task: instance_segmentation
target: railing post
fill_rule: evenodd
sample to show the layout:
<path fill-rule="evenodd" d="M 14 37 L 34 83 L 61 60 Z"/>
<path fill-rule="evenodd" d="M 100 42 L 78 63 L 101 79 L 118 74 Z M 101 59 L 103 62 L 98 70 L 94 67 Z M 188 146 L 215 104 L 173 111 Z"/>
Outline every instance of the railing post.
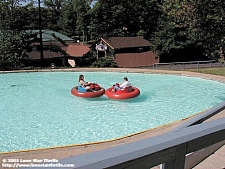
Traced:
<path fill-rule="evenodd" d="M 210 68 L 212 68 L 212 62 L 210 62 Z"/>
<path fill-rule="evenodd" d="M 162 165 L 162 169 L 184 169 L 185 165 L 186 149 L 188 144 L 187 143 L 183 143 L 183 144 L 177 146 L 176 148 L 175 155 L 175 159 L 173 161 L 167 162 L 163 164 Z"/>
<path fill-rule="evenodd" d="M 197 68 L 198 70 L 199 68 L 199 63 L 198 61 Z"/>

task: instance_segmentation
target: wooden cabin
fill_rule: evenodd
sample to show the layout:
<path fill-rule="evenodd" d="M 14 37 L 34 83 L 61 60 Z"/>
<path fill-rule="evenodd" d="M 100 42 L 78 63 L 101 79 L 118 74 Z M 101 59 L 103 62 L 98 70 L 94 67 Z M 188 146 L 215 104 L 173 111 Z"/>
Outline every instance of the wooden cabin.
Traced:
<path fill-rule="evenodd" d="M 141 37 L 111 37 L 107 38 L 101 38 L 94 42 L 90 47 L 96 58 L 105 57 L 111 56 L 114 57 L 114 61 L 117 63 L 118 67 L 146 67 L 151 66 L 155 63 L 159 63 L 159 59 L 153 51 L 151 51 L 151 43 L 147 40 L 146 40 Z"/>

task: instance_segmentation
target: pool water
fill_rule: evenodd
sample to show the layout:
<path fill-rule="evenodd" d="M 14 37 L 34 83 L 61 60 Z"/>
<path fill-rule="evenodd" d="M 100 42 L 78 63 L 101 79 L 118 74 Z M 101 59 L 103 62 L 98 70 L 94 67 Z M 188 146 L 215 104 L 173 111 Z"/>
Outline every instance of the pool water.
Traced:
<path fill-rule="evenodd" d="M 103 72 L 37 72 L 33 73 L 20 73 L 0 74 L 0 152 L 9 152 L 58 146 L 62 146 L 102 141 L 114 139 L 129 135 L 163 125 L 188 117 L 217 105 L 225 100 L 225 84 L 215 81 L 191 77 L 159 74 L 129 73 Z M 123 81 L 123 77 L 127 76 L 132 84 L 140 89 L 141 93 L 137 98 L 125 100 L 112 100 L 103 95 L 102 97 L 89 99 L 76 97 L 70 93 L 71 88 L 78 84 L 78 75 L 84 74 L 86 81 L 96 82 L 105 88 L 111 87 L 114 83 Z"/>

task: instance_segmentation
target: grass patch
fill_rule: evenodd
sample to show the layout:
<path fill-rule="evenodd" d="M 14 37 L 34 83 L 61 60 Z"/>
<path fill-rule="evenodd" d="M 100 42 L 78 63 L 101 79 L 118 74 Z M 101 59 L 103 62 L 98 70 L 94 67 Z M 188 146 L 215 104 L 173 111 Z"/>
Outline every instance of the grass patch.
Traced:
<path fill-rule="evenodd" d="M 216 75 L 225 76 L 225 67 L 221 67 L 223 68 L 211 68 L 197 69 L 190 69 L 185 71 L 188 71 L 193 72 L 197 72 L 207 74 L 211 74 Z"/>

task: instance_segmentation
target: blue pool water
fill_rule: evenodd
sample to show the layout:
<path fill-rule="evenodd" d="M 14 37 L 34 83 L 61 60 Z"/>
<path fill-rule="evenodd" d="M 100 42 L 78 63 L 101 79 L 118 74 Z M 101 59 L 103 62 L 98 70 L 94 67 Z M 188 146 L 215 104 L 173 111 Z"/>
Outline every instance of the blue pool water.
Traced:
<path fill-rule="evenodd" d="M 183 76 L 152 74 L 125 73 L 105 72 L 44 72 L 40 73 L 37 72 L 33 73 L 22 73 L 0 74 L 0 152 L 8 152 L 41 148 L 94 142 L 114 139 L 157 127 L 166 124 L 185 118 L 210 108 L 224 101 L 225 99 L 225 84 L 215 81 Z M 81 73 L 85 75 L 85 80 L 98 83 L 106 89 L 115 83 L 123 81 L 123 77 L 127 76 L 133 85 L 139 88 L 141 92 L 140 96 L 134 99 L 119 101 L 108 99 L 104 94 L 101 98 L 89 99 L 80 98 L 73 96 L 70 92 L 71 88 L 78 84 L 78 77 Z"/>

